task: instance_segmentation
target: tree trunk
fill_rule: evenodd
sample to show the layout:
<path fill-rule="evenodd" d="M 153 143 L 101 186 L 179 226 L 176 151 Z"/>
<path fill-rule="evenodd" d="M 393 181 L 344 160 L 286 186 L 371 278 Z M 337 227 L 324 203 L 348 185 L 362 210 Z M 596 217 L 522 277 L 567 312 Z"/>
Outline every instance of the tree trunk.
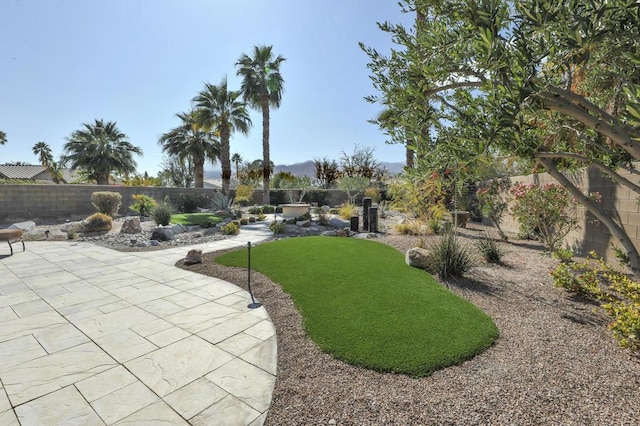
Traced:
<path fill-rule="evenodd" d="M 225 196 L 229 194 L 231 172 L 230 151 L 230 131 L 228 125 L 221 125 L 221 148 L 220 159 L 222 167 L 222 192 Z"/>
<path fill-rule="evenodd" d="M 198 159 L 194 159 L 194 166 L 195 180 L 194 184 L 195 188 L 203 188 L 204 184 L 204 158 L 196 158 Z"/>
<path fill-rule="evenodd" d="M 106 175 L 102 174 L 97 174 L 96 177 L 96 184 L 99 185 L 109 185 L 109 176 L 107 173 Z"/>
<path fill-rule="evenodd" d="M 413 169 L 414 167 L 414 150 L 410 149 L 407 145 L 406 147 L 405 155 L 406 161 L 405 168 L 408 169 Z"/>
<path fill-rule="evenodd" d="M 612 236 L 616 238 L 622 246 L 630 261 L 629 266 L 634 276 L 640 278 L 640 255 L 624 229 L 613 220 L 612 218 L 599 208 L 598 204 L 586 196 L 557 169 L 553 161 L 548 158 L 539 158 L 538 161 L 548 172 L 553 177 L 564 187 L 569 191 L 574 198 L 584 205 L 587 210 L 591 213 L 607 227 Z"/>
<path fill-rule="evenodd" d="M 270 125 L 269 104 L 269 96 L 266 92 L 262 97 L 263 132 L 263 204 L 268 205 L 270 204 L 270 176 L 271 174 L 269 146 L 269 129 Z"/>

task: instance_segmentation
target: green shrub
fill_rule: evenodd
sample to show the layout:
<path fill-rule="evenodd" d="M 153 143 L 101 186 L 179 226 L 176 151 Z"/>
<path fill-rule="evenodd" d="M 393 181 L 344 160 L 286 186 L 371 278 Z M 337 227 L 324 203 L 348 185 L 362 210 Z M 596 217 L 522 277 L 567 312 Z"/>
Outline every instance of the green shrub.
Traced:
<path fill-rule="evenodd" d="M 419 235 L 424 234 L 425 225 L 421 221 L 415 220 L 406 220 L 396 223 L 394 226 L 395 231 L 402 235 L 412 235 L 416 236 Z"/>
<path fill-rule="evenodd" d="M 207 220 L 201 223 L 200 226 L 203 228 L 215 228 L 217 225 L 218 221 L 207 219 Z"/>
<path fill-rule="evenodd" d="M 254 191 L 253 187 L 246 185 L 237 185 L 235 193 L 235 201 L 244 206 L 252 200 Z"/>
<path fill-rule="evenodd" d="M 112 218 L 106 214 L 100 213 L 96 213 L 86 218 L 84 224 L 84 232 L 91 232 L 108 231 L 112 229 Z"/>
<path fill-rule="evenodd" d="M 248 225 L 249 221 L 249 219 L 247 218 L 241 218 L 240 221 L 240 225 L 245 226 L 243 225 Z"/>
<path fill-rule="evenodd" d="M 208 201 L 204 195 L 196 193 L 184 193 L 180 195 L 180 203 L 179 207 L 182 212 L 187 213 L 191 213 L 196 212 L 198 207 L 204 207 Z"/>
<path fill-rule="evenodd" d="M 267 214 L 272 214 L 276 212 L 276 207 L 271 205 L 266 205 L 262 206 L 262 213 Z"/>
<path fill-rule="evenodd" d="M 113 217 L 119 210 L 122 198 L 121 194 L 115 192 L 103 191 L 98 192 L 91 193 L 91 200 L 92 204 L 96 209 L 100 213 Z"/>
<path fill-rule="evenodd" d="M 275 234 L 283 234 L 286 228 L 286 224 L 287 223 L 283 222 L 274 221 L 269 225 L 269 229 Z"/>
<path fill-rule="evenodd" d="M 248 218 L 248 222 L 251 223 L 255 223 L 256 221 L 256 217 L 254 216 L 249 216 Z"/>
<path fill-rule="evenodd" d="M 135 194 L 131 197 L 135 200 L 134 204 L 129 207 L 131 210 L 137 212 L 140 216 L 144 217 L 148 216 L 151 212 L 157 205 L 156 200 L 151 197 L 141 194 Z"/>
<path fill-rule="evenodd" d="M 364 190 L 364 197 L 366 197 L 371 198 L 373 203 L 378 203 L 380 200 L 380 192 L 379 188 L 373 187 L 369 187 Z"/>
<path fill-rule="evenodd" d="M 238 225 L 234 222 L 230 222 L 220 227 L 220 231 L 225 235 L 235 235 L 239 234 L 240 230 Z"/>
<path fill-rule="evenodd" d="M 358 215 L 357 207 L 354 204 L 350 203 L 345 203 L 339 210 L 339 216 L 343 219 L 348 220 L 352 217 Z"/>
<path fill-rule="evenodd" d="M 505 252 L 502 248 L 493 238 L 486 234 L 482 234 L 476 243 L 476 247 L 480 252 L 485 260 L 489 263 L 494 263 L 498 264 L 502 262 L 502 258 L 505 254 Z"/>
<path fill-rule="evenodd" d="M 173 207 L 168 200 L 158 203 L 152 212 L 152 217 L 154 221 L 158 225 L 166 226 L 171 222 L 171 217 L 174 211 Z"/>
<path fill-rule="evenodd" d="M 263 213 L 263 208 L 260 206 L 253 206 L 248 209 L 248 213 L 254 215 L 260 214 Z"/>
<path fill-rule="evenodd" d="M 437 274 L 443 279 L 450 277 L 461 277 L 471 268 L 476 264 L 476 259 L 471 252 L 468 245 L 461 243 L 454 232 L 449 232 L 434 240 L 429 242 L 428 247 L 430 252 L 427 261 L 428 266 L 427 270 L 432 273 Z"/>
<path fill-rule="evenodd" d="M 433 217 L 429 219 L 428 224 L 429 228 L 433 234 L 437 235 L 439 234 L 443 231 L 442 220 L 438 218 Z"/>
<path fill-rule="evenodd" d="M 477 190 L 476 195 L 477 196 L 482 214 L 490 218 L 497 229 L 502 239 L 507 241 L 508 237 L 501 228 L 501 224 L 504 216 L 508 209 L 507 196 L 509 190 L 511 186 L 511 181 L 508 177 L 494 178 L 484 187 Z"/>
<path fill-rule="evenodd" d="M 261 213 L 260 213 L 256 216 L 256 220 L 258 221 L 262 221 L 266 220 L 267 216 L 265 214 Z"/>

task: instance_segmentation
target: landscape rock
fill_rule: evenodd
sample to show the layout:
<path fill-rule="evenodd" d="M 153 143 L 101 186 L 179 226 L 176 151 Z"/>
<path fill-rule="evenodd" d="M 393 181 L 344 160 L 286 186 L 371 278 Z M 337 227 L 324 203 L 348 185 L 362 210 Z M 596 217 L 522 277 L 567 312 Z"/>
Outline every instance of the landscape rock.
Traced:
<path fill-rule="evenodd" d="M 310 227 L 311 225 L 311 220 L 302 220 L 304 221 L 300 221 L 296 222 L 296 225 L 300 227 Z"/>
<path fill-rule="evenodd" d="M 135 246 L 138 247 L 150 247 L 152 245 L 151 242 L 147 241 L 138 241 Z M 157 242 L 156 240 L 156 244 L 157 246 Z"/>
<path fill-rule="evenodd" d="M 328 213 L 332 210 L 331 209 L 328 205 L 324 205 L 320 208 L 326 213 Z"/>
<path fill-rule="evenodd" d="M 410 266 L 425 270 L 428 268 L 428 264 L 427 260 L 430 252 L 426 249 L 415 247 L 408 250 L 405 255 L 405 262 Z"/>
<path fill-rule="evenodd" d="M 154 239 L 149 241 L 149 245 L 155 247 L 159 246 L 159 241 Z"/>
<path fill-rule="evenodd" d="M 202 250 L 196 249 L 192 249 L 188 251 L 184 261 L 185 264 L 190 265 L 200 263 L 202 263 Z"/>
<path fill-rule="evenodd" d="M 180 234 L 186 232 L 187 232 L 188 228 L 181 224 L 176 224 L 172 226 L 172 231 L 173 229 L 174 234 Z"/>
<path fill-rule="evenodd" d="M 331 227 L 341 229 L 350 227 L 350 221 L 341 219 L 336 217 L 330 219 L 329 224 Z"/>
<path fill-rule="evenodd" d="M 120 233 L 129 234 L 138 234 L 142 232 L 142 228 L 141 223 L 139 217 L 133 216 L 135 217 L 129 217 L 125 219 L 123 223 L 121 228 Z"/>
<path fill-rule="evenodd" d="M 353 235 L 353 238 L 360 239 L 372 239 L 377 238 L 380 236 L 378 234 L 374 233 L 366 232 L 362 232 L 364 233 L 357 233 Z"/>
<path fill-rule="evenodd" d="M 173 239 L 174 234 L 173 230 L 171 226 L 162 226 L 154 229 L 151 235 L 151 240 L 164 241 L 169 241 Z"/>
<path fill-rule="evenodd" d="M 36 225 L 35 222 L 31 221 L 24 221 L 26 222 L 21 222 L 12 224 L 9 228 L 10 229 L 21 229 L 25 232 L 31 232 L 35 229 Z"/>
<path fill-rule="evenodd" d="M 333 237 L 337 236 L 337 231 L 335 230 L 327 230 L 329 231 L 325 231 L 320 234 L 322 236 L 326 236 Z"/>

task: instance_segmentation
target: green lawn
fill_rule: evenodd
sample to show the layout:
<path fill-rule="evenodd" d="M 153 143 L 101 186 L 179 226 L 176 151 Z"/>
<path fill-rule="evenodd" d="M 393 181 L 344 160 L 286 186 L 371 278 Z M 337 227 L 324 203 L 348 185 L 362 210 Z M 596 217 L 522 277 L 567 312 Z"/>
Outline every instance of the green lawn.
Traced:
<path fill-rule="evenodd" d="M 220 223 L 223 219 L 211 213 L 183 213 L 181 214 L 175 214 L 171 216 L 171 223 L 178 224 L 178 223 L 187 226 L 197 225 L 201 225 L 206 222 L 210 221 L 214 223 Z"/>
<path fill-rule="evenodd" d="M 308 334 L 323 350 L 344 361 L 378 371 L 403 373 L 413 376 L 424 376 L 444 367 L 462 362 L 483 351 L 493 344 L 499 333 L 491 319 L 478 308 L 441 286 L 428 274 L 405 264 L 403 254 L 389 246 L 372 241 L 334 237 L 307 237 L 285 239 L 256 246 L 251 251 L 251 267 L 265 274 L 291 295 L 297 308 L 304 317 L 304 325 Z M 246 267 L 247 248 L 219 256 L 216 261 L 224 265 Z"/>

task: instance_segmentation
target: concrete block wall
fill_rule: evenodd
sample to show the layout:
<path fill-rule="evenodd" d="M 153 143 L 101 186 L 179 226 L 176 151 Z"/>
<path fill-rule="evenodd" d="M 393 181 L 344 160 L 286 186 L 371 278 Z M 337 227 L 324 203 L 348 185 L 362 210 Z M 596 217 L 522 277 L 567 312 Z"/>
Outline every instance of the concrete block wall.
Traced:
<path fill-rule="evenodd" d="M 70 220 L 70 221 L 81 220 L 94 213 L 95 209 L 91 203 L 91 193 L 101 191 L 119 192 L 122 196 L 121 205 L 118 214 L 122 216 L 134 214 L 129 208 L 134 202 L 133 194 L 143 194 L 151 197 L 159 201 L 168 197 L 174 206 L 179 206 L 183 196 L 192 195 L 199 195 L 205 197 L 208 206 L 215 193 L 219 190 L 213 189 L 179 188 L 159 187 L 137 187 L 82 185 L 35 185 L 0 185 L 0 225 L 4 225 L 29 220 L 41 223 Z M 343 203 L 347 197 L 343 191 L 336 190 L 314 191 L 305 197 L 305 201 L 335 206 Z M 271 204 L 288 203 L 289 198 L 284 190 L 271 190 Z M 255 190 L 251 204 L 262 205 L 262 194 L 261 190 Z"/>
<path fill-rule="evenodd" d="M 570 180 L 586 193 L 592 193 L 599 192 L 602 198 L 601 205 L 607 214 L 613 217 L 626 231 L 636 247 L 640 250 L 640 207 L 638 203 L 638 195 L 629 189 L 616 184 L 594 167 L 589 167 L 578 171 L 569 175 Z M 614 253 L 611 249 L 610 244 L 619 245 L 616 240 L 609 232 L 607 228 L 598 221 L 578 203 L 576 207 L 576 215 L 580 228 L 569 233 L 564 243 L 578 254 L 585 255 L 592 250 L 611 261 L 615 259 Z M 546 173 L 532 175 L 512 177 L 511 182 L 536 183 L 542 186 L 546 183 L 556 183 L 555 179 Z M 508 213 L 504 218 L 502 226 L 506 232 L 518 233 L 519 223 Z M 635 183 L 640 183 L 640 177 L 624 170 L 617 170 L 620 174 Z"/>

